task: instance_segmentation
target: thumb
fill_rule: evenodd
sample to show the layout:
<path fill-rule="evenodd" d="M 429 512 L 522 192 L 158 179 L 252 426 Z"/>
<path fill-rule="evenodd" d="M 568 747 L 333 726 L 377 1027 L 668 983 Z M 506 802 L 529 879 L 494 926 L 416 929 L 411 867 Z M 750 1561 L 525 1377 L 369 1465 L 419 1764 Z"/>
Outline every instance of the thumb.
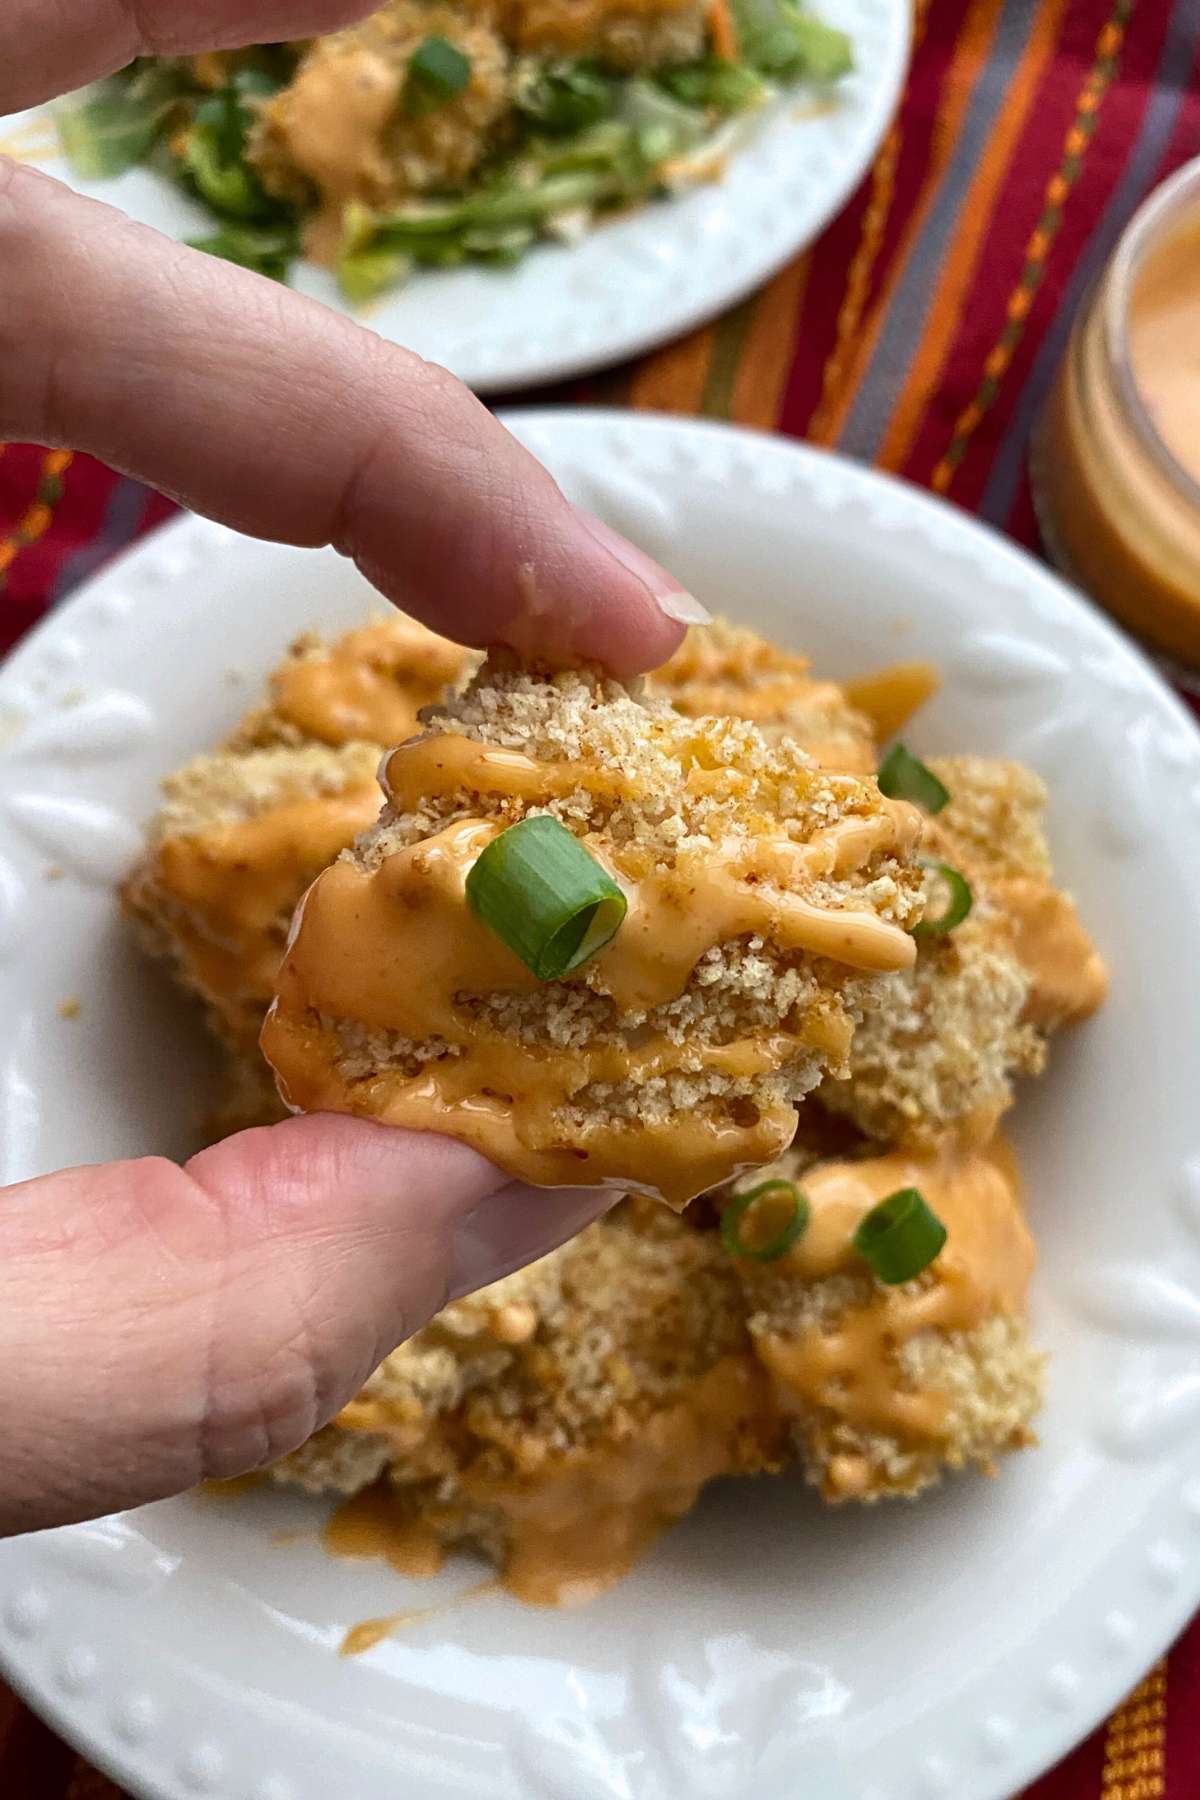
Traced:
<path fill-rule="evenodd" d="M 466 1292 L 561 1241 L 613 1198 L 522 1191 L 482 1158 L 450 1139 L 386 1128 L 346 1117 L 312 1116 L 238 1134 L 181 1166 L 156 1158 L 72 1170 L 0 1191 L 0 1367 L 9 1372 L 0 1390 L 0 1531 L 35 1528 L 107 1512 L 260 1466 L 291 1450 L 334 1414 L 400 1340 L 426 1322 L 452 1292 Z M 498 1195 L 494 1226 L 486 1214 L 491 1195 Z"/>

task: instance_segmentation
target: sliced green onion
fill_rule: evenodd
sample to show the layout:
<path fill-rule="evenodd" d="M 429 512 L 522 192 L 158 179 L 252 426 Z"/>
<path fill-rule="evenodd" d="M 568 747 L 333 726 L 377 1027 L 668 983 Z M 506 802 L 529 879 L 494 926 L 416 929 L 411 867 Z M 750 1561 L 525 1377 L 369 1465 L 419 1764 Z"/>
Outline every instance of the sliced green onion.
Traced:
<path fill-rule="evenodd" d="M 950 865 L 937 860 L 923 859 L 923 866 L 933 871 L 945 891 L 946 899 L 941 911 L 931 916 L 927 915 L 911 928 L 913 936 L 937 936 L 949 933 L 965 920 L 973 907 L 973 894 L 969 884 L 960 872 Z"/>
<path fill-rule="evenodd" d="M 231 163 L 241 156 L 248 126 L 237 91 L 230 85 L 200 101 L 193 114 L 193 130 L 206 139 L 213 154 L 223 163 Z"/>
<path fill-rule="evenodd" d="M 430 35 L 419 44 L 410 58 L 402 98 L 402 109 L 411 117 L 420 117 L 438 109 L 463 91 L 470 80 L 472 66 L 469 58 L 451 41 L 441 35 Z"/>
<path fill-rule="evenodd" d="M 736 1196 L 722 1213 L 720 1231 L 723 1244 L 730 1253 L 739 1257 L 768 1262 L 780 1259 L 805 1231 L 809 1222 L 810 1208 L 807 1198 L 795 1184 L 783 1178 L 769 1178 Z M 760 1210 L 771 1216 L 783 1210 L 782 1222 L 764 1236 L 761 1223 L 756 1229 L 753 1217 L 748 1221 L 746 1216 Z M 747 1222 L 751 1227 L 749 1235 L 743 1228 Z"/>
<path fill-rule="evenodd" d="M 706 107 L 725 115 L 738 113 L 762 105 L 767 95 L 767 86 L 758 74 L 743 63 L 729 61 L 713 55 L 693 63 L 658 71 L 654 80 L 675 99 L 689 106 Z"/>
<path fill-rule="evenodd" d="M 910 801 L 932 815 L 941 811 L 951 799 L 950 792 L 929 767 L 902 743 L 897 743 L 880 764 L 877 779 L 880 791 L 888 797 Z"/>
<path fill-rule="evenodd" d="M 467 253 L 488 263 L 506 267 L 518 261 L 535 239 L 537 233 L 532 226 L 513 225 L 466 229 L 462 236 L 462 244 Z"/>
<path fill-rule="evenodd" d="M 481 853 L 466 876 L 465 891 L 471 909 L 541 981 L 558 980 L 590 959 L 612 938 L 625 917 L 628 903 L 623 892 L 577 838 L 551 815 L 527 817 L 497 836 Z"/>
<path fill-rule="evenodd" d="M 639 150 L 647 163 L 652 164 L 677 156 L 697 147 L 709 133 L 709 121 L 699 108 L 682 103 L 654 82 L 636 76 L 625 83 L 620 98 L 620 117 L 633 128 Z"/>
<path fill-rule="evenodd" d="M 377 298 L 383 293 L 402 286 L 411 272 L 413 265 L 412 258 L 397 250 L 380 249 L 363 251 L 341 256 L 337 262 L 336 273 L 340 290 L 353 305 L 362 306 Z"/>
<path fill-rule="evenodd" d="M 249 134 L 261 110 L 261 103 L 279 91 L 280 83 L 262 70 L 249 67 L 236 71 L 227 85 L 203 99 L 196 105 L 192 118 L 192 132 L 207 141 L 210 159 L 224 165 L 238 165 L 244 155 Z"/>
<path fill-rule="evenodd" d="M 824 83 L 836 81 L 850 73 L 854 66 L 852 43 L 846 33 L 807 13 L 797 13 L 790 22 L 800 52 L 800 73 L 810 81 Z"/>
<path fill-rule="evenodd" d="M 230 152 L 226 147 L 231 141 L 230 111 L 222 97 L 218 96 L 197 108 L 195 121 L 187 133 L 182 156 L 185 178 L 204 201 L 218 214 L 238 219 L 261 219 L 278 216 L 283 209 L 266 194 L 254 170 L 243 159 L 242 144 Z"/>
<path fill-rule="evenodd" d="M 853 1241 L 854 1248 L 870 1266 L 877 1279 L 888 1285 L 897 1285 L 911 1280 L 931 1264 L 940 1253 L 948 1239 L 947 1230 L 917 1188 L 904 1188 L 886 1197 L 867 1213 L 856 1230 Z"/>
<path fill-rule="evenodd" d="M 244 66 L 233 71 L 230 84 L 245 100 L 265 100 L 279 92 L 286 78 L 281 74 L 269 73 L 264 67 Z"/>
<path fill-rule="evenodd" d="M 178 102 L 179 79 L 165 68 L 149 71 L 141 67 L 95 83 L 77 98 L 57 104 L 53 115 L 62 147 L 74 173 L 84 180 L 100 180 L 115 177 L 145 159 Z"/>
<path fill-rule="evenodd" d="M 616 85 L 598 63 L 589 60 L 559 61 L 541 64 L 531 60 L 518 69 L 515 97 L 516 108 L 542 131 L 552 133 L 574 132 L 587 128 L 608 117 L 614 109 Z"/>
<path fill-rule="evenodd" d="M 766 75 L 792 80 L 804 78 L 821 83 L 835 82 L 853 68 L 853 53 L 849 36 L 806 13 L 794 0 L 733 0 L 734 17 L 743 61 Z"/>

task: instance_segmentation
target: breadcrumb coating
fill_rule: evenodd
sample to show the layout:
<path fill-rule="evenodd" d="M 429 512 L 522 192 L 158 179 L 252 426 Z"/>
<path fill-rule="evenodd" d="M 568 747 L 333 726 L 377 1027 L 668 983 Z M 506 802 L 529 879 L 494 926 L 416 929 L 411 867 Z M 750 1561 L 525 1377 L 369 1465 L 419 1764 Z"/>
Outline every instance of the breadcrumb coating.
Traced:
<path fill-rule="evenodd" d="M 948 1472 L 971 1466 L 992 1473 L 998 1456 L 1034 1442 L 1030 1423 L 1041 1402 L 1046 1358 L 1030 1345 L 1023 1294 L 1034 1256 L 1010 1164 L 974 1155 L 953 1170 L 953 1180 L 963 1184 L 971 1216 L 925 1273 L 899 1289 L 886 1287 L 853 1256 L 834 1272 L 816 1280 L 791 1266 L 791 1257 L 770 1264 L 736 1257 L 756 1349 L 777 1380 L 780 1404 L 791 1416 L 794 1442 L 809 1478 L 829 1501 L 916 1494 Z M 771 1171 L 815 1195 L 832 1166 L 816 1158 L 802 1137 Z M 966 1329 L 922 1328 L 946 1298 L 945 1317 L 955 1317 L 956 1294 L 969 1279 L 981 1287 L 980 1316 Z M 1011 1269 L 1011 1284 L 987 1285 L 995 1267 Z M 844 1167 L 874 1168 L 860 1151 Z M 934 1195 L 936 1174 L 920 1185 Z"/>
<path fill-rule="evenodd" d="M 521 1346 L 552 1329 L 564 1328 L 563 1267 L 577 1251 L 566 1246 L 463 1300 L 452 1303 L 383 1362 L 350 1405 L 330 1424 L 270 1470 L 274 1480 L 318 1492 L 353 1494 L 369 1484 L 391 1463 L 395 1481 L 423 1482 L 455 1465 L 448 1447 L 458 1431 L 449 1422 L 473 1391 L 501 1380 Z"/>
<path fill-rule="evenodd" d="M 1105 993 L 1105 970 L 1068 897 L 1055 888 L 1044 822 L 1046 788 L 1036 773 L 1017 763 L 968 756 L 931 759 L 930 766 L 951 793 L 950 801 L 927 826 L 928 853 L 958 868 L 970 882 L 974 903 L 969 917 L 944 938 L 922 938 L 913 970 L 885 977 L 878 1000 L 856 1029 L 846 1079 L 825 1081 L 821 1101 L 880 1142 L 932 1143 L 949 1131 L 984 1142 L 1014 1099 L 1013 1081 L 1045 1067 L 1047 1032 L 1094 1009 Z"/>
<path fill-rule="evenodd" d="M 878 755 L 869 719 L 849 705 L 839 685 L 813 678 L 809 659 L 780 649 L 754 632 L 719 619 L 706 626 L 693 626 L 675 654 L 646 680 L 649 693 L 664 695 L 685 716 L 730 716 L 753 721 L 768 740 L 789 735 L 824 768 L 864 774 L 874 773 Z"/>
<path fill-rule="evenodd" d="M 170 962 L 181 983 L 201 998 L 216 1037 L 238 1056 L 253 1055 L 296 903 L 311 881 L 375 811 L 378 746 L 353 743 L 337 749 L 307 744 L 198 758 L 163 782 L 164 803 L 148 829 L 146 855 L 121 889 L 126 912 L 139 925 L 146 949 Z"/>
<path fill-rule="evenodd" d="M 417 713 L 480 660 L 401 614 L 392 611 L 330 641 L 313 632 L 299 638 L 270 677 L 267 702 L 248 713 L 218 752 L 198 758 L 163 782 L 163 804 L 147 830 L 146 853 L 122 891 L 126 909 L 139 925 L 146 948 L 171 963 L 183 983 L 203 1000 L 215 1032 L 235 1058 L 212 1123 L 214 1130 L 234 1130 L 243 1119 L 286 1116 L 258 1050 L 258 1038 L 295 906 L 312 880 L 378 812 L 377 768 L 381 750 L 418 729 Z"/>
<path fill-rule="evenodd" d="M 497 19 L 497 28 L 508 43 L 521 52 L 558 56 L 590 56 L 624 72 L 690 61 L 704 54 L 706 9 L 695 0 L 643 0 L 631 6 L 630 0 L 466 0 L 470 10 Z"/>
<path fill-rule="evenodd" d="M 477 1298 L 497 1321 L 517 1307 L 532 1327 L 515 1340 L 461 1336 L 454 1348 L 458 1379 L 439 1360 L 445 1346 L 433 1326 L 393 1356 L 341 1420 L 271 1471 L 276 1480 L 323 1491 L 353 1493 L 376 1479 L 385 1460 L 399 1519 L 415 1521 L 443 1547 L 474 1546 L 500 1566 L 514 1590 L 533 1600 L 579 1599 L 622 1574 L 659 1531 L 690 1506 L 703 1483 L 717 1474 L 779 1468 L 788 1454 L 788 1426 L 767 1404 L 767 1387 L 751 1356 L 737 1275 L 714 1233 L 695 1231 L 659 1206 L 630 1202 L 535 1267 L 534 1290 L 515 1297 L 507 1282 Z"/>
<path fill-rule="evenodd" d="M 510 1171 L 532 1180 L 654 1186 L 645 1168 L 677 1161 L 670 1187 L 678 1203 L 721 1177 L 704 1161 L 721 1144 L 744 1164 L 765 1160 L 791 1138 L 791 1106 L 843 1059 L 853 1020 L 872 1001 L 874 974 L 799 947 L 779 923 L 796 900 L 837 920 L 838 932 L 883 931 L 893 967 L 913 954 L 904 933 L 922 906 L 913 810 L 881 799 L 873 780 L 819 771 L 787 737 L 770 744 L 746 721 L 681 718 L 670 706 L 589 671 L 544 674 L 493 658 L 459 698 L 425 712 L 426 739 L 395 754 L 386 767 L 393 798 L 378 825 L 314 888 L 299 919 L 262 1041 L 291 1101 L 465 1135 Z M 652 931 L 647 882 L 679 881 L 671 938 L 700 922 L 692 958 L 685 935 L 678 985 L 666 981 L 659 1001 L 630 996 L 611 972 L 623 938 L 563 982 L 510 982 L 497 942 L 481 963 L 504 977 L 496 992 L 472 985 L 450 958 L 437 1028 L 425 1038 L 392 1025 L 376 956 L 369 994 L 345 980 L 350 928 L 362 942 L 364 906 L 378 908 L 379 948 L 396 938 L 385 922 L 389 905 L 412 934 L 418 908 L 439 907 L 457 946 L 471 919 L 464 903 L 409 893 L 398 870 L 424 869 L 404 854 L 466 820 L 506 827 L 532 811 L 554 816 L 627 882 Z M 735 930 L 711 930 L 701 880 L 721 859 L 749 871 L 736 885 Z M 823 874 L 804 876 L 796 852 L 861 826 L 871 839 L 853 868 L 822 861 Z M 500 778 L 489 785 L 478 755 L 462 757 L 464 742 L 530 758 L 525 793 Z M 449 1114 L 429 1106 L 430 1080 L 469 1081 L 468 1050 L 489 1077 Z M 441 947 L 436 937 L 396 979 L 393 1003 L 423 1017 L 411 997 Z M 767 842 L 779 846 L 788 873 L 750 873 Z M 374 1018 L 338 1010 L 350 990 Z M 526 1089 L 515 1047 L 528 1046 Z M 492 1103 L 481 1124 L 480 1097 Z"/>
<path fill-rule="evenodd" d="M 884 977 L 876 1003 L 858 1023 L 849 1056 L 847 1078 L 826 1080 L 819 1091 L 822 1104 L 843 1115 L 878 1142 L 934 1143 L 949 1129 L 985 1141 L 1013 1100 L 1013 1077 L 1040 1072 L 1045 1058 L 1044 1040 L 1023 1018 L 1029 987 L 1027 976 L 1011 950 L 1002 921 L 982 915 L 971 917 L 946 938 L 923 941 L 913 970 Z"/>
<path fill-rule="evenodd" d="M 984 881 L 1023 876 L 1050 882 L 1053 874 L 1044 818 L 1047 795 L 1045 784 L 1033 770 L 1016 762 L 964 755 L 929 759 L 929 765 L 950 792 L 950 801 L 937 817 L 937 828 L 964 867 L 969 867 L 975 878 Z"/>

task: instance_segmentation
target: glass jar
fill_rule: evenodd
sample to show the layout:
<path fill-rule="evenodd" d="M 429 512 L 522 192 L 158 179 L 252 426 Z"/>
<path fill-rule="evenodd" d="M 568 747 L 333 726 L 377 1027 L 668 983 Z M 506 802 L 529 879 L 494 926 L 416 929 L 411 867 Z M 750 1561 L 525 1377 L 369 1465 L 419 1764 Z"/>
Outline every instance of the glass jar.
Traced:
<path fill-rule="evenodd" d="M 1046 548 L 1064 572 L 1143 639 L 1193 670 L 1200 670 L 1200 157 L 1184 167 L 1153 193 L 1134 216 L 1105 271 L 1088 296 L 1074 324 L 1067 353 L 1036 433 L 1032 465 L 1035 499 Z"/>

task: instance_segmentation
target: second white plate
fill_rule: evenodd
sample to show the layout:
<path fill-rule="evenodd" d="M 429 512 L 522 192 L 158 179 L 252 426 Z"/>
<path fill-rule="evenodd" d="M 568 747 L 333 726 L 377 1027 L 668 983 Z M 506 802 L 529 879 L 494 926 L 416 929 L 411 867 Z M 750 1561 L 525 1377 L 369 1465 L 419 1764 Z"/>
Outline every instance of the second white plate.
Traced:
<path fill-rule="evenodd" d="M 821 17 L 852 35 L 856 68 L 827 104 L 802 91 L 780 97 L 754 126 L 719 181 L 603 223 L 577 246 L 539 245 L 514 269 L 425 273 L 369 310 L 365 322 L 382 335 L 442 364 L 479 392 L 515 391 L 621 361 L 685 331 L 741 299 L 808 244 L 843 205 L 867 167 L 894 111 L 904 79 L 910 39 L 910 0 L 818 0 Z M 212 229 L 206 215 L 166 181 L 144 168 L 103 184 L 78 181 L 54 149 L 54 129 L 44 108 L 0 120 L 0 149 L 29 160 L 73 186 L 178 239 Z M 342 311 L 349 310 L 328 273 L 302 262 L 295 285 Z"/>

